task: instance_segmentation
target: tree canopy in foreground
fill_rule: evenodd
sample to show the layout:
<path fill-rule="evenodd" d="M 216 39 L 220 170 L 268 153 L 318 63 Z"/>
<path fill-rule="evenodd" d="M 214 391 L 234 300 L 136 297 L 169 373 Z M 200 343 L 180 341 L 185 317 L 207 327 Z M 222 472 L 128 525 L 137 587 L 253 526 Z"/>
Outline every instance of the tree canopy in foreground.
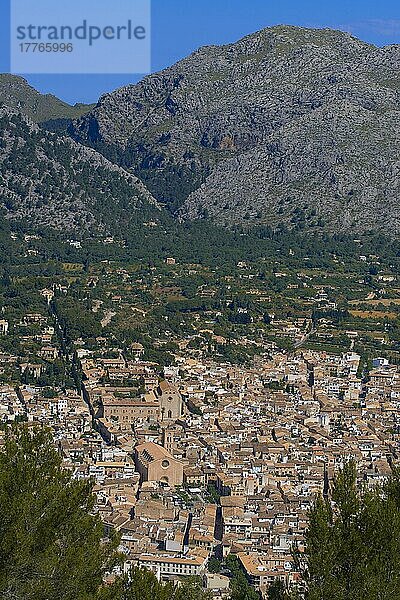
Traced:
<path fill-rule="evenodd" d="M 105 539 L 103 523 L 94 513 L 93 481 L 73 481 L 70 473 L 64 469 L 50 432 L 42 428 L 21 424 L 6 431 L 4 444 L 0 452 L 0 598 L 9 600 L 207 600 L 208 596 L 197 580 L 187 579 L 179 586 L 159 582 L 151 572 L 134 568 L 130 573 L 116 577 L 113 585 L 104 585 L 105 575 L 123 561 L 117 550 L 118 538 Z M 308 600 L 400 600 L 400 471 L 395 469 L 391 476 L 371 489 L 358 484 L 355 464 L 350 462 L 336 475 L 330 497 L 318 497 L 311 511 L 304 555 L 295 552 L 295 559 L 302 574 L 305 587 L 301 597 Z M 235 557 L 227 557 L 232 573 L 232 599 L 249 600 L 259 596 L 249 585 Z M 277 581 L 269 590 L 269 600 L 291 600 L 299 597 L 299 593 L 288 590 Z"/>
<path fill-rule="evenodd" d="M 371 488 L 357 483 L 357 473 L 355 463 L 350 460 L 339 472 L 334 480 L 331 497 L 318 497 L 309 515 L 309 527 L 306 537 L 306 551 L 304 556 L 297 554 L 296 558 L 306 586 L 304 600 L 400 600 L 400 470 L 394 469 L 390 477 Z M 281 588 L 279 595 L 275 585 L 270 597 L 282 600 L 298 597 Z"/>
<path fill-rule="evenodd" d="M 128 575 L 117 578 L 112 586 L 103 585 L 105 575 L 122 560 L 117 551 L 118 538 L 104 539 L 104 527 L 99 517 L 93 514 L 93 481 L 73 481 L 70 473 L 62 468 L 61 458 L 55 449 L 51 433 L 43 428 L 20 425 L 6 431 L 4 446 L 0 452 L 0 598 L 6 600 L 206 600 L 207 596 L 196 581 L 188 580 L 180 588 L 159 583 L 154 575 L 147 571 L 135 569 Z"/>
<path fill-rule="evenodd" d="M 54 448 L 51 434 L 43 429 L 20 426 L 6 432 L 4 449 L 0 454 L 0 597 L 5 599 L 38 600 L 87 600 L 94 598 L 102 582 L 104 572 L 116 558 L 116 540 L 103 541 L 104 531 L 100 518 L 91 514 L 94 503 L 91 481 L 72 481 L 69 473 L 62 468 L 61 459 Z"/>

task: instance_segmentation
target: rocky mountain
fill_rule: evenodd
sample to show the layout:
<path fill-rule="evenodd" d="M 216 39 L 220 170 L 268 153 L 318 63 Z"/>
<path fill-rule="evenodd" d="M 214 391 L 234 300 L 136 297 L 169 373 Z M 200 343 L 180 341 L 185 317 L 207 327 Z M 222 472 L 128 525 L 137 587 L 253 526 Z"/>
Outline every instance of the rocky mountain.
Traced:
<path fill-rule="evenodd" d="M 205 47 L 170 68 L 102 97 L 95 108 L 74 123 L 71 132 L 75 139 L 97 149 L 114 162 L 132 169 L 158 200 L 165 202 L 180 219 L 208 218 L 225 225 L 283 224 L 299 230 L 361 232 L 372 229 L 400 234 L 400 166 L 398 148 L 400 129 L 400 45 L 380 48 L 366 44 L 343 32 L 280 26 L 262 30 L 230 45 Z"/>
<path fill-rule="evenodd" d="M 32 120 L 38 123 L 59 119 L 76 119 L 87 113 L 94 105 L 77 104 L 72 106 L 62 101 L 53 95 L 49 94 L 42 94 L 28 84 L 24 78 L 15 75 L 5 74 L 0 74 L 0 103 L 21 112 Z"/>
<path fill-rule="evenodd" d="M 121 236 L 125 230 L 143 226 L 143 222 L 150 218 L 155 219 L 160 212 L 153 197 L 136 177 L 109 161 L 92 149 L 83 146 L 68 138 L 44 131 L 37 125 L 14 110 L 1 106 L 0 111 L 0 208 L 6 211 L 7 218 L 15 222 L 21 222 L 30 229 L 49 227 L 67 232 L 114 234 Z"/>

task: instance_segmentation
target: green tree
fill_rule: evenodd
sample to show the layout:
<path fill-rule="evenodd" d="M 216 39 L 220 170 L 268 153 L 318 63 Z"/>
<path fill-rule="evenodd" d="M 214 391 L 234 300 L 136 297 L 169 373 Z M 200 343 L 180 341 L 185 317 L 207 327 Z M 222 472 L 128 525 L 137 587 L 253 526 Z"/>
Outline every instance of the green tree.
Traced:
<path fill-rule="evenodd" d="M 171 583 L 163 583 L 158 581 L 156 577 L 151 571 L 134 567 L 129 573 L 117 579 L 115 583 L 107 588 L 103 588 L 100 597 L 101 600 L 211 600 L 210 594 L 202 589 L 201 581 L 196 578 L 186 578 L 178 585 Z"/>
<path fill-rule="evenodd" d="M 344 466 L 335 479 L 331 499 L 318 497 L 311 511 L 308 531 L 306 537 L 306 556 L 304 565 L 301 557 L 297 554 L 297 561 L 303 573 L 307 589 L 306 600 L 400 600 L 400 472 L 396 468 L 387 481 L 369 490 L 357 484 L 357 475 L 355 463 L 351 461 Z"/>
<path fill-rule="evenodd" d="M 232 573 L 231 586 L 232 591 L 231 596 L 231 600 L 259 600 L 261 595 L 250 585 L 242 568 L 238 558 L 235 556 L 230 554 L 226 559 L 226 565 Z"/>
<path fill-rule="evenodd" d="M 91 600 L 95 598 L 103 580 L 104 573 L 116 558 L 116 540 L 104 541 L 104 528 L 99 518 L 90 514 L 94 504 L 91 481 L 73 482 L 69 473 L 62 468 L 60 457 L 54 448 L 51 434 L 43 428 L 34 428 L 23 425 L 6 430 L 4 447 L 0 455 L 0 597 L 5 600 Z"/>
<path fill-rule="evenodd" d="M 152 572 L 144 569 L 133 568 L 130 573 L 117 579 L 115 583 L 108 588 L 103 589 L 101 593 L 101 600 L 170 600 L 173 596 L 174 588 L 172 584 L 161 584 Z"/>
<path fill-rule="evenodd" d="M 211 557 L 208 562 L 208 571 L 212 573 L 218 573 L 221 571 L 221 567 L 222 565 L 220 560 L 215 557 Z"/>
<path fill-rule="evenodd" d="M 211 593 L 202 589 L 201 580 L 196 577 L 189 577 L 184 580 L 181 585 L 175 588 L 175 592 L 171 599 L 172 600 L 211 600 L 212 596 Z"/>
<path fill-rule="evenodd" d="M 284 582 L 281 580 L 277 579 L 269 586 L 268 591 L 268 600 L 290 600 L 291 597 Z"/>

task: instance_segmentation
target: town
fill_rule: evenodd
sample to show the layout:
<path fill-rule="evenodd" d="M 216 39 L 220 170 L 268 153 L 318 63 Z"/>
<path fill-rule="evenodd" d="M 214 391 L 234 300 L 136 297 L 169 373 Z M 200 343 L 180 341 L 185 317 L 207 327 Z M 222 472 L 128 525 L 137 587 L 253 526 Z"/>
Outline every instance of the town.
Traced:
<path fill-rule="evenodd" d="M 198 576 L 216 600 L 229 597 L 233 559 L 245 574 L 248 584 L 266 598 L 268 587 L 276 580 L 302 585 L 292 550 L 303 551 L 308 511 L 317 495 L 329 493 L 333 476 L 345 460 L 353 457 L 366 487 L 382 481 L 398 461 L 400 448 L 400 367 L 399 340 L 400 292 L 395 267 L 378 255 L 362 255 L 348 260 L 334 257 L 335 269 L 329 272 L 290 251 L 291 267 L 285 257 L 254 263 L 246 261 L 220 268 L 202 264 L 181 264 L 172 256 L 153 264 L 124 264 L 110 260 L 87 263 L 46 261 L 36 237 L 24 236 L 24 256 L 4 274 L 1 285 L 0 324 L 0 429 L 16 421 L 49 426 L 63 463 L 76 480 L 90 478 L 95 481 L 96 511 L 103 519 L 105 533 L 118 532 L 127 570 L 132 565 L 151 569 L 161 581 Z M 34 263 L 40 263 L 40 276 L 33 277 Z"/>

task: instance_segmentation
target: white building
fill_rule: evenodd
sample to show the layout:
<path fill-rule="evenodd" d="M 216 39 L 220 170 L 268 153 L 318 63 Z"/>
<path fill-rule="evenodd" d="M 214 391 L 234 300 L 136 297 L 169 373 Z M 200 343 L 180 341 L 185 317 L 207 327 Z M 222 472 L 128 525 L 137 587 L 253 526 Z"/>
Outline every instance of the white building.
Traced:
<path fill-rule="evenodd" d="M 8 333 L 9 325 L 8 321 L 4 320 L 0 320 L 0 335 L 5 335 Z"/>

